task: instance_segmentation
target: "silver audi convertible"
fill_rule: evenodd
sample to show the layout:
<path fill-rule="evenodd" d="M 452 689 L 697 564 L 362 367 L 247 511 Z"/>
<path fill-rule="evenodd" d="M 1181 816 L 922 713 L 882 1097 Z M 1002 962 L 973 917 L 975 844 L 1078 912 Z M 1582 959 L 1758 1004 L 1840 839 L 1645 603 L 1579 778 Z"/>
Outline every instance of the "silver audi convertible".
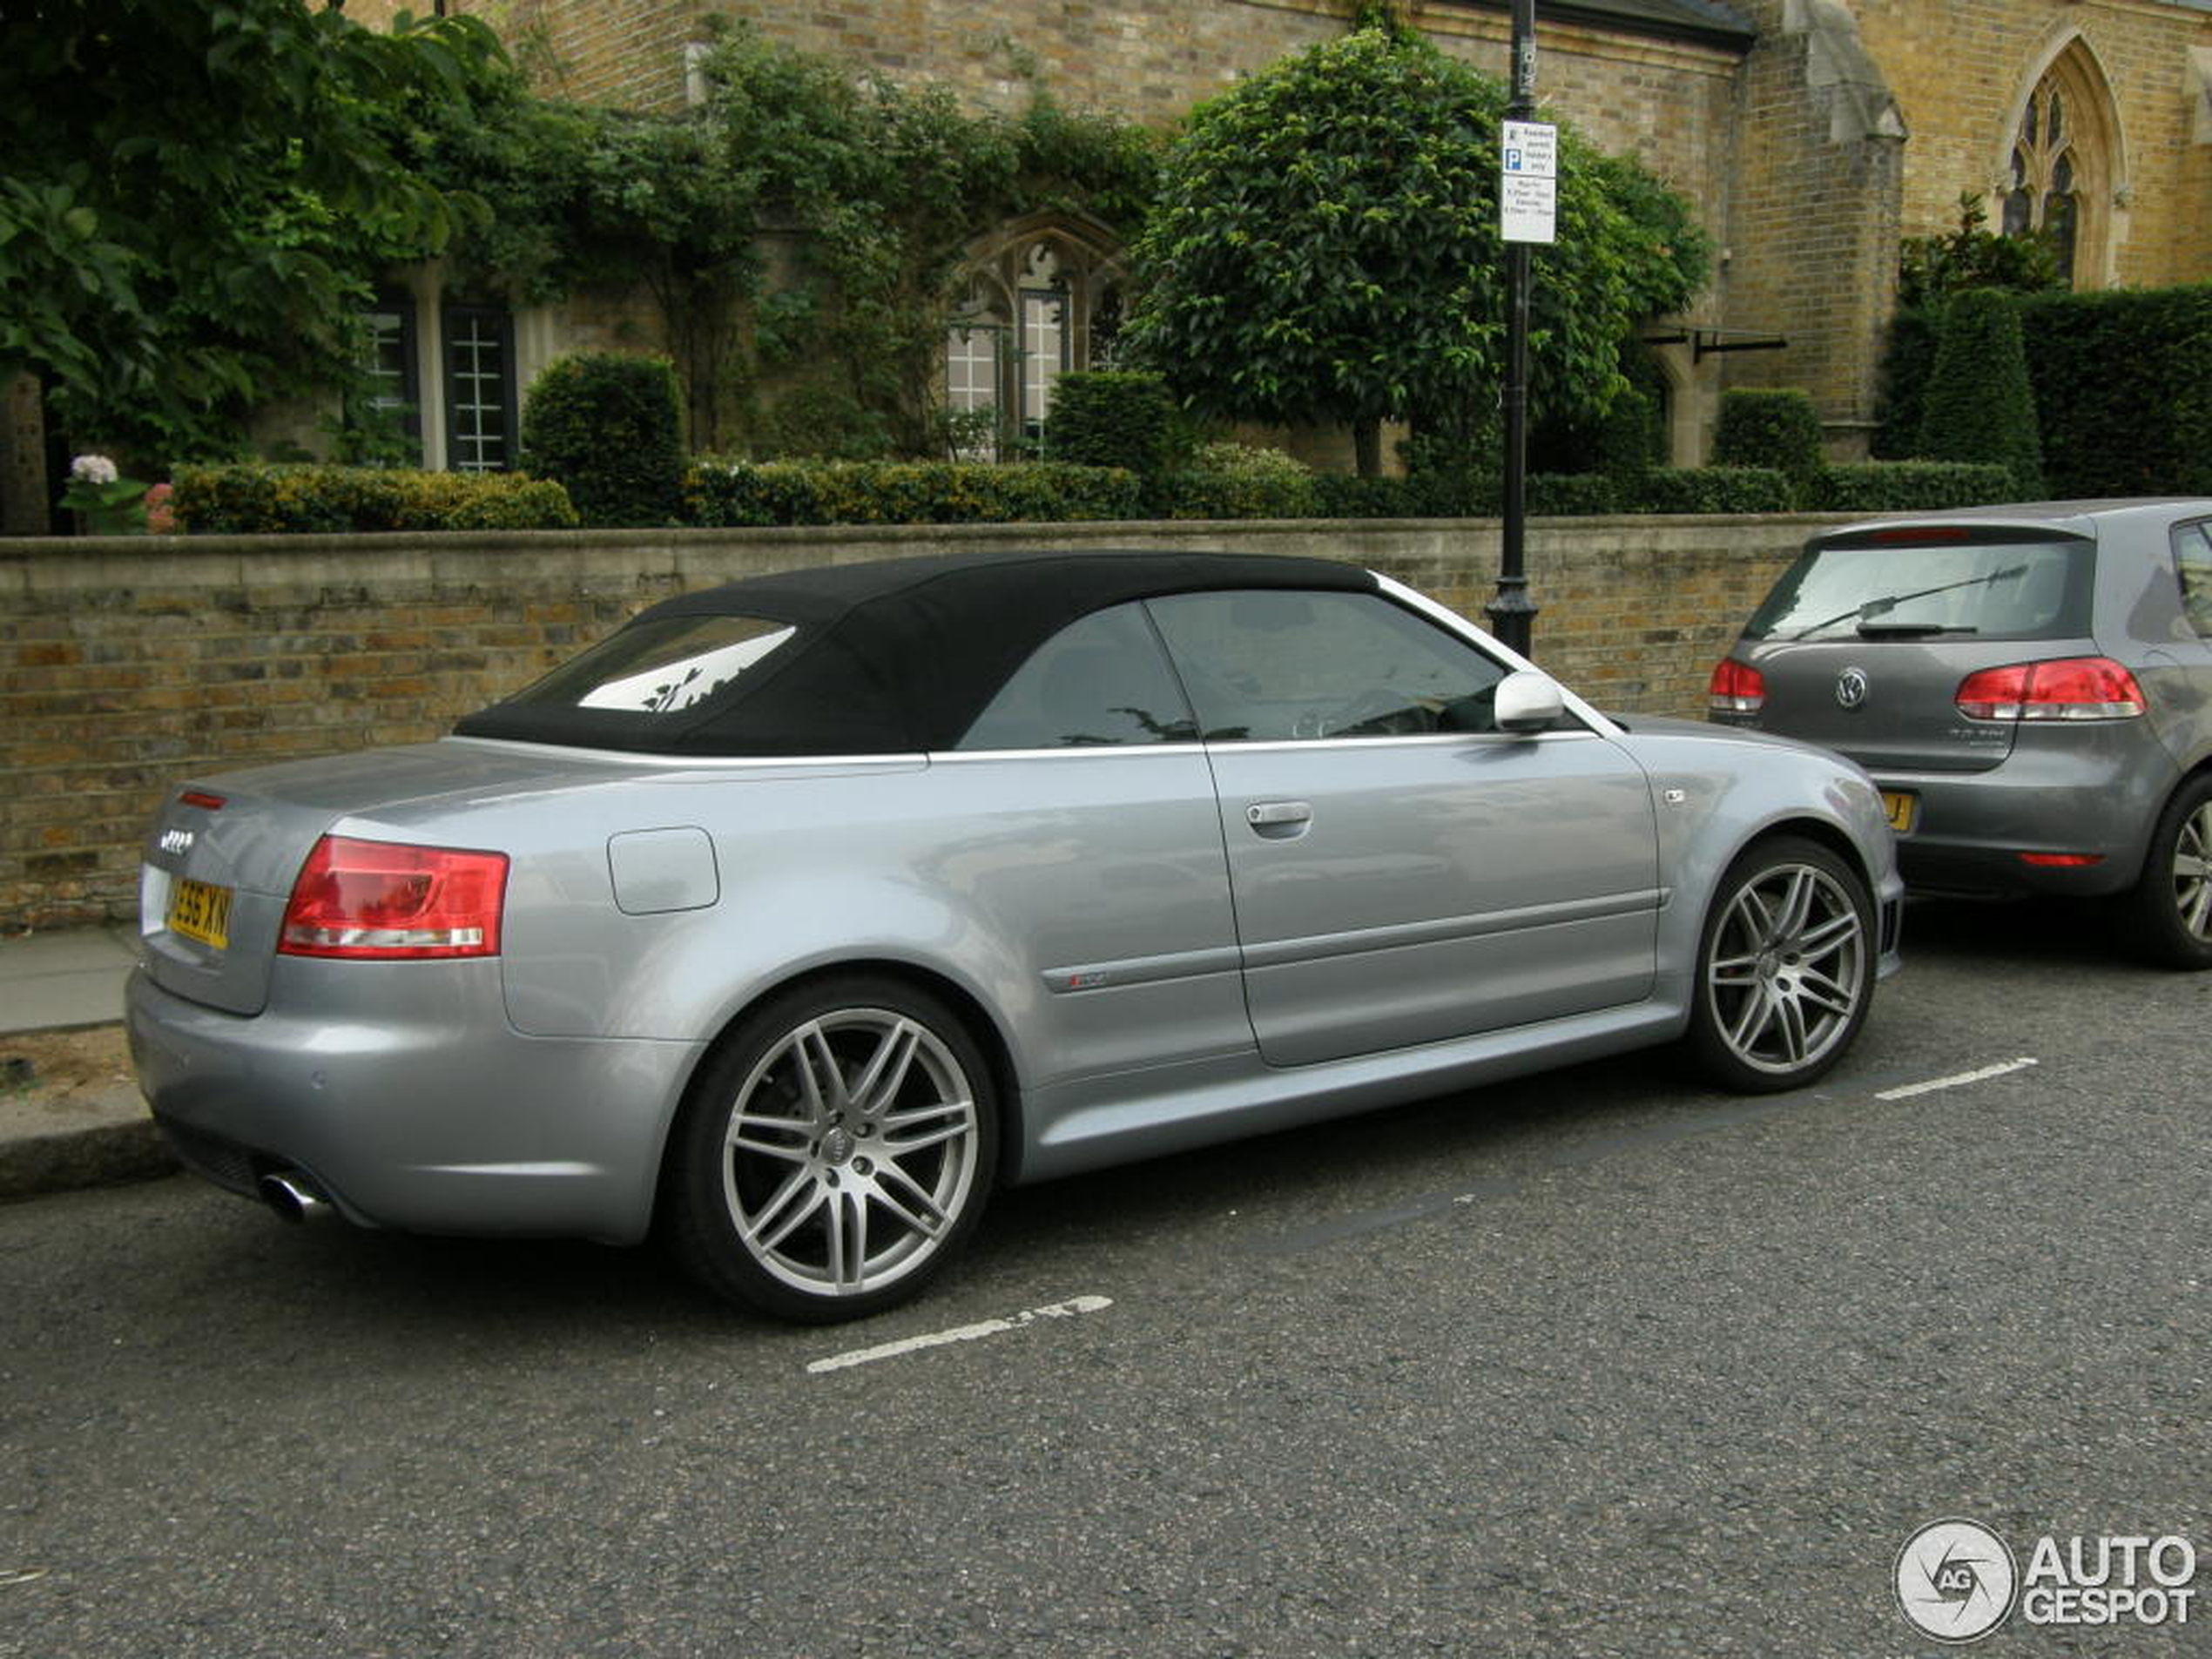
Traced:
<path fill-rule="evenodd" d="M 1388 579 L 1329 561 L 1131 551 L 924 557 L 764 577 L 669 600 L 441 741 L 192 779 L 170 795 L 145 844 L 142 960 L 127 995 L 132 1049 L 154 1115 L 190 1167 L 293 1218 L 329 1212 L 366 1227 L 637 1241 L 657 1231 L 706 1285 L 759 1311 L 817 1322 L 869 1314 L 916 1292 L 971 1233 L 990 1191 L 1653 1044 L 1675 1043 L 1724 1086 L 1763 1092 L 1807 1084 L 1845 1051 L 1895 958 L 1901 893 L 1880 794 L 1850 762 L 1785 738 L 1600 713 L 1452 612 Z"/>

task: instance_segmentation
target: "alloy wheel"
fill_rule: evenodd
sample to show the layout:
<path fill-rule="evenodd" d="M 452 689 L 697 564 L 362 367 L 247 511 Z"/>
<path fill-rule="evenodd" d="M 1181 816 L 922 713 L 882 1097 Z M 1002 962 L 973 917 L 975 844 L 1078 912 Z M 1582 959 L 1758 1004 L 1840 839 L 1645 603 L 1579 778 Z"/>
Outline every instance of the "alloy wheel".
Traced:
<path fill-rule="evenodd" d="M 954 1234 L 977 1182 L 980 1142 L 979 1116 L 972 1080 L 947 1042 L 920 1020 L 893 1008 L 864 1007 L 838 1009 L 806 1020 L 767 1044 L 739 1087 L 725 1120 L 720 1181 L 728 1218 L 744 1251 L 773 1280 L 811 1297 L 849 1298 L 880 1291 L 924 1268 Z"/>
<path fill-rule="evenodd" d="M 1781 1077 L 1820 1067 L 1850 1035 L 1866 995 L 1871 968 L 1866 922 L 1860 905 L 1831 871 L 1811 862 L 1780 860 L 1761 867 L 1732 893 L 1712 934 L 1704 971 L 1715 1035 L 1732 1058 L 1754 1072 Z"/>

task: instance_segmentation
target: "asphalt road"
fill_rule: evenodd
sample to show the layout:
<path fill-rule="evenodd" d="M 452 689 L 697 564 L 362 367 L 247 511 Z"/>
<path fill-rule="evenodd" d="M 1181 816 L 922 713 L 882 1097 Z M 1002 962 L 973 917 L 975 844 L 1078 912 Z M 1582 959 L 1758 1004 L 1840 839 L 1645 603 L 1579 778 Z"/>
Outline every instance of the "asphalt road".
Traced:
<path fill-rule="evenodd" d="M 1939 1651 L 1900 1617 L 1891 1585 L 1899 1547 L 1925 1522 L 1968 1516 L 2025 1548 L 2036 1534 L 2183 1534 L 2212 1561 L 2212 981 L 2137 970 L 2067 911 L 1915 909 L 1907 973 L 1886 987 L 1856 1055 L 1818 1090 L 1746 1103 L 1638 1058 L 1000 1198 L 968 1259 L 921 1303 L 862 1326 L 807 1332 L 757 1325 L 704 1300 L 646 1253 L 281 1229 L 257 1209 L 182 1178 L 0 1207 L 0 1655 L 109 1655 L 1352 1656 L 1886 1656 Z M 2212 1652 L 2212 1606 L 2192 1624 L 2067 1631 L 2013 1621 L 1973 1651 L 1992 1656 Z M 864 1350 L 966 1328 L 962 1338 L 830 1366 Z"/>

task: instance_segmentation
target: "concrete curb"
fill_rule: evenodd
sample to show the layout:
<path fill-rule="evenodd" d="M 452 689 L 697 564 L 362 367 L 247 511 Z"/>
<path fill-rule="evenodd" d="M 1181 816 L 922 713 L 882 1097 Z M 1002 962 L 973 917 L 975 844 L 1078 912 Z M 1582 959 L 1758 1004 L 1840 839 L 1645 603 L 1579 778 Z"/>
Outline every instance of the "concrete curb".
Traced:
<path fill-rule="evenodd" d="M 0 1202 L 160 1177 L 175 1172 L 179 1166 L 135 1089 L 118 1088 L 88 1097 L 71 1098 L 57 1109 L 32 1113 L 0 1097 Z"/>

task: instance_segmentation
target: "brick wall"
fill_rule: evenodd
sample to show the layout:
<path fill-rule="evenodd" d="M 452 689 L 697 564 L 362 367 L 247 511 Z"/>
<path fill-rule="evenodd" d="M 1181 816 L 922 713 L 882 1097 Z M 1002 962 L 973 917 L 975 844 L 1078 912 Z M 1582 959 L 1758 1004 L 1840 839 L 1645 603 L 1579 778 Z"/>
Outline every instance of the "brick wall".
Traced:
<path fill-rule="evenodd" d="M 1478 618 L 1494 590 L 1500 539 L 1494 521 L 1355 525 L 1127 525 L 349 537 L 30 540 L 0 542 L 0 929 L 51 926 L 133 913 L 138 841 L 163 790 L 180 778 L 249 764 L 436 737 L 458 716 L 516 688 L 656 598 L 745 575 L 828 562 L 995 546 L 1185 545 L 1345 557 L 1397 577 Z M 1537 523 L 1527 539 L 1539 660 L 1609 707 L 1696 713 L 1711 663 L 1815 520 L 1635 519 Z"/>

